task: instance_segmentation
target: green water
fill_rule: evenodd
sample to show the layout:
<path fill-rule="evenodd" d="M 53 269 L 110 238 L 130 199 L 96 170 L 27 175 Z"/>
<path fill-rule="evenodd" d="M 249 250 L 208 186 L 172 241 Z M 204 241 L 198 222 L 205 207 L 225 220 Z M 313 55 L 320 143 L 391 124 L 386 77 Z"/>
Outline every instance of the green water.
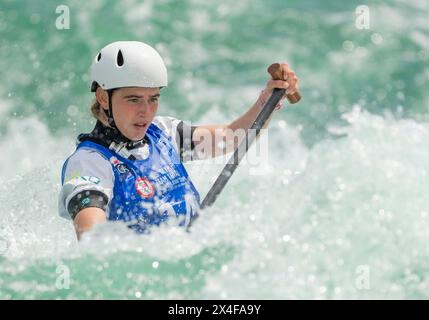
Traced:
<path fill-rule="evenodd" d="M 424 1 L 257 1 L 136 1 L 3 1 L 0 6 L 0 63 L 2 79 L 0 86 L 0 144 L 2 165 L 0 171 L 0 298 L 79 298 L 180 298 L 272 298 L 276 299 L 299 298 L 428 298 L 429 183 L 429 97 L 427 92 L 429 77 L 429 4 Z M 169 86 L 162 91 L 159 113 L 198 123 L 228 122 L 245 111 L 255 100 L 267 80 L 266 68 L 273 62 L 287 61 L 299 76 L 303 100 L 276 113 L 269 131 L 269 170 L 262 176 L 251 175 L 246 165 L 241 166 L 214 207 L 207 211 L 188 234 L 172 227 L 159 230 L 145 238 L 130 235 L 119 226 L 106 226 L 92 233 L 78 246 L 70 223 L 57 217 L 57 199 L 61 164 L 73 150 L 76 134 L 90 130 L 95 122 L 88 111 L 92 96 L 88 88 L 88 69 L 93 58 L 101 47 L 115 40 L 140 40 L 153 45 L 165 59 L 169 74 Z M 191 162 L 186 166 L 203 196 L 222 166 Z M 356 29 L 356 6 L 366 4 L 370 10 L 370 29 Z M 70 8 L 70 30 L 58 30 L 56 8 L 61 3 Z M 70 277 L 70 288 L 58 288 L 58 265 L 67 266 Z M 357 283 L 361 265 L 370 268 L 369 287 L 361 288 Z"/>

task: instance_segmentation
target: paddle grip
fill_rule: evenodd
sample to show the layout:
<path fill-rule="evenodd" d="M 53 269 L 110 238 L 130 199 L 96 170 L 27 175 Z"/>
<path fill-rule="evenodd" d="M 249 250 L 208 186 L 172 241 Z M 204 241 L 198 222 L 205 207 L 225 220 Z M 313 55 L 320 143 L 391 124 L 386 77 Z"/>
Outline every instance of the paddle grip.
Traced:
<path fill-rule="evenodd" d="M 270 65 L 268 69 L 267 70 L 270 74 L 274 80 L 287 80 L 283 78 L 283 69 L 282 65 L 278 63 L 273 63 L 275 64 Z M 301 98 L 299 91 L 295 91 L 295 92 L 287 94 L 286 96 L 288 100 L 291 104 L 297 103 Z"/>

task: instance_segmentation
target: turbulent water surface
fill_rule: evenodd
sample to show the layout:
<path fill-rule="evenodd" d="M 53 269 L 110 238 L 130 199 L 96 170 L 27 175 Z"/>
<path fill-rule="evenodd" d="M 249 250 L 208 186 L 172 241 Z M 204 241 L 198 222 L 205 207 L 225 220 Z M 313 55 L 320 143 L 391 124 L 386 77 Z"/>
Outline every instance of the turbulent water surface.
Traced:
<path fill-rule="evenodd" d="M 61 1 L 70 9 L 70 29 L 58 30 L 56 24 L 58 3 L 54 1 L 19 1 L 3 0 L 0 9 L 0 64 L 3 80 L 0 85 L 0 299 L 105 298 L 150 299 L 174 298 L 183 299 L 266 299 L 429 298 L 429 97 L 428 93 L 429 67 L 429 3 L 423 0 L 369 1 L 321 1 L 245 0 L 236 2 L 191 0 L 185 1 Z M 189 233 L 172 225 L 166 225 L 145 236 L 134 235 L 118 223 L 104 224 L 90 233 L 78 245 L 71 222 L 58 218 L 57 203 L 62 162 L 73 151 L 76 134 L 90 131 L 94 123 L 88 110 L 92 97 L 88 89 L 88 68 L 98 49 L 113 40 L 142 40 L 154 46 L 164 57 L 169 70 L 170 86 L 162 91 L 159 113 L 198 123 L 225 123 L 243 113 L 257 98 L 267 79 L 266 67 L 272 62 L 288 61 L 300 78 L 303 100 L 297 105 L 285 107 L 275 114 L 266 137 L 268 157 L 256 171 L 251 160 L 241 165 L 214 206 L 203 212 Z M 222 168 L 221 163 L 199 161 L 185 164 L 203 197 Z M 357 29 L 355 9 L 362 4 L 369 6 L 370 29 Z"/>

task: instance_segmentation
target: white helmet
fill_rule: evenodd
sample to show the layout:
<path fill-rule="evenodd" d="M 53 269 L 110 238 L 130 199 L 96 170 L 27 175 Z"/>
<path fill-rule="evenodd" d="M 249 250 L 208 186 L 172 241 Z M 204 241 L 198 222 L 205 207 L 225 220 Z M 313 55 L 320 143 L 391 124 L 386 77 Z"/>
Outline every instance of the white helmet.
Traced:
<path fill-rule="evenodd" d="M 159 87 L 164 87 L 168 85 L 167 69 L 159 53 L 152 47 L 142 42 L 134 41 L 117 41 L 109 44 L 101 49 L 93 61 L 90 72 L 90 79 L 91 91 L 96 91 L 97 85 L 106 90 L 123 87 L 148 87 L 152 88 Z"/>

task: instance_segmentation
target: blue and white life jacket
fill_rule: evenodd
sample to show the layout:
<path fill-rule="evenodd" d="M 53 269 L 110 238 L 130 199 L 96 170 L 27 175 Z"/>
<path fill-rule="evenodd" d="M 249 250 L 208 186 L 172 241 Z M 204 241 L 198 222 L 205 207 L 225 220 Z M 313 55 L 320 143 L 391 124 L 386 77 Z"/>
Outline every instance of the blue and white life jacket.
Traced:
<path fill-rule="evenodd" d="M 129 223 L 129 227 L 141 233 L 146 233 L 151 225 L 158 225 L 171 217 L 179 217 L 179 226 L 186 226 L 197 212 L 200 201 L 199 194 L 190 179 L 187 172 L 182 163 L 179 156 L 172 143 L 159 127 L 152 123 L 147 130 L 146 137 L 149 150 L 148 158 L 141 160 L 131 160 L 124 157 L 106 147 L 92 141 L 83 141 L 78 144 L 77 149 L 85 148 L 98 152 L 111 164 L 114 176 L 113 198 L 109 201 L 108 212 L 108 220 L 122 220 Z M 64 183 L 64 173 L 67 162 L 63 166 L 62 180 Z"/>

